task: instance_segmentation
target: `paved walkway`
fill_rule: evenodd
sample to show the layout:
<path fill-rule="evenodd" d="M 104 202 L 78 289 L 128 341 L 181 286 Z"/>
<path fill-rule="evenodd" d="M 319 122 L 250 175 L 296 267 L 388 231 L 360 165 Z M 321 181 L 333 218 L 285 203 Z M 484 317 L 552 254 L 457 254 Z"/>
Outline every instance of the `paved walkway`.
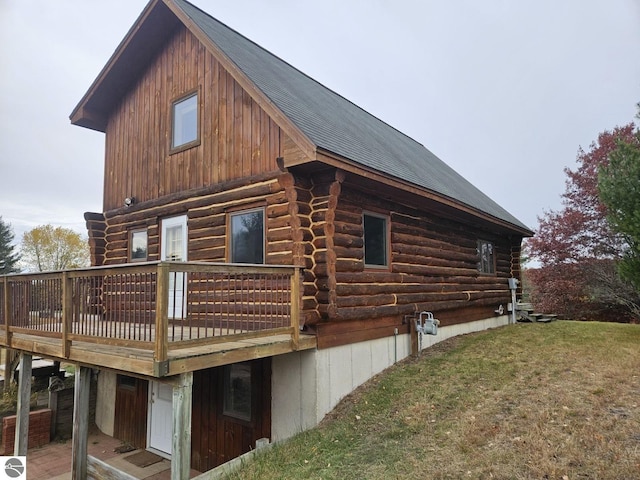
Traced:
<path fill-rule="evenodd" d="M 121 454 L 115 452 L 114 449 L 122 445 L 121 441 L 102 433 L 95 427 L 89 434 L 88 445 L 88 454 L 122 470 L 138 479 L 153 480 L 171 480 L 170 461 L 166 459 L 144 468 L 137 467 L 129 462 L 124 458 L 137 452 L 129 452 Z M 27 479 L 32 480 L 71 480 L 71 459 L 72 441 L 67 442 L 53 442 L 45 446 L 28 450 L 27 455 Z M 199 472 L 192 470 L 191 477 L 197 476 Z"/>
<path fill-rule="evenodd" d="M 55 441 L 42 447 L 29 449 L 27 453 L 27 471 L 29 480 L 45 480 L 70 478 L 72 441 L 56 442 Z M 88 443 L 88 454 L 102 460 L 106 460 L 118 456 L 114 449 L 123 443 L 100 432 L 96 429 L 92 429 L 89 436 Z M 70 473 L 65 477 L 64 473 Z"/>

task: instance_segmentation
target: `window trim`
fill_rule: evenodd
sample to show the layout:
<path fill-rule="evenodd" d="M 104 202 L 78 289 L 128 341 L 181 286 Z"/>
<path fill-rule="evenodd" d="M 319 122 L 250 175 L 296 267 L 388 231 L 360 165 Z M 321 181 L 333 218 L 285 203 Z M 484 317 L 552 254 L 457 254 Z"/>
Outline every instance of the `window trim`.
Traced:
<path fill-rule="evenodd" d="M 254 395 L 255 391 L 254 379 L 255 375 L 253 364 L 248 361 L 244 361 L 226 365 L 222 367 L 222 382 L 223 386 L 221 408 L 222 406 L 222 415 L 247 424 L 251 424 L 254 419 L 254 407 L 256 400 Z M 248 367 L 249 373 L 249 410 L 248 415 L 233 408 L 227 405 L 227 399 L 230 392 L 229 387 L 231 370 L 234 365 L 243 365 Z"/>
<path fill-rule="evenodd" d="M 477 269 L 480 274 L 487 275 L 496 275 L 497 271 L 496 248 L 494 242 L 482 239 L 477 239 L 477 252 L 478 258 Z M 487 264 L 491 271 L 485 270 L 485 263 L 482 258 L 482 249 L 483 245 L 490 245 L 491 247 L 490 260 Z"/>
<path fill-rule="evenodd" d="M 264 207 L 255 207 L 257 208 L 241 209 L 227 212 L 227 230 L 228 232 L 226 245 L 227 249 L 227 261 L 230 263 L 239 263 L 233 261 L 233 234 L 232 217 L 257 212 L 262 212 L 262 248 L 262 262 L 256 265 L 266 265 L 267 249 L 267 231 L 266 212 Z"/>
<path fill-rule="evenodd" d="M 149 257 L 149 246 L 148 239 L 149 237 L 147 228 L 138 228 L 130 230 L 129 235 L 129 249 L 128 247 L 129 261 L 130 263 L 143 262 L 147 261 Z M 140 258 L 133 258 L 133 248 L 134 236 L 139 233 L 144 233 L 146 242 L 146 254 L 144 259 Z"/>
<path fill-rule="evenodd" d="M 363 247 L 363 261 L 365 269 L 389 270 L 391 267 L 391 245 L 390 222 L 390 217 L 389 215 L 368 211 L 363 211 L 362 216 Z M 368 216 L 384 220 L 384 226 L 385 230 L 384 239 L 385 244 L 384 246 L 385 264 L 373 264 L 367 263 L 365 231 L 365 217 Z"/>
<path fill-rule="evenodd" d="M 121 390 L 127 390 L 125 391 L 135 392 L 137 389 L 137 378 L 121 374 L 117 374 L 117 388 Z"/>
<path fill-rule="evenodd" d="M 201 112 L 200 103 L 201 93 L 199 87 L 185 93 L 171 101 L 170 110 L 169 155 L 172 155 L 200 145 L 201 141 Z M 175 119 L 175 106 L 195 96 L 196 98 L 196 137 L 194 140 L 178 145 L 174 145 Z"/>

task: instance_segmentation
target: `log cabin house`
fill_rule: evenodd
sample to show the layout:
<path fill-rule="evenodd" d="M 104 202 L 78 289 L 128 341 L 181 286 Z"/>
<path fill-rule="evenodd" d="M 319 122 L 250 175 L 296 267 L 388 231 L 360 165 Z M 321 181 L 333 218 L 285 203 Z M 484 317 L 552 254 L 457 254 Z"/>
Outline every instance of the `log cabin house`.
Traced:
<path fill-rule="evenodd" d="M 21 351 L 25 373 L 32 353 L 77 364 L 73 470 L 78 479 L 87 475 L 86 390 L 91 373 L 97 374 L 98 401 L 95 422 L 104 433 L 171 458 L 173 478 L 186 478 L 189 467 L 205 472 L 255 447 L 257 439 L 281 440 L 316 425 L 345 395 L 377 373 L 416 350 L 413 322 L 421 312 L 430 311 L 441 321 L 438 335 L 424 340 L 423 347 L 449 336 L 508 324 L 509 278 L 519 278 L 521 240 L 533 232 L 420 144 L 376 118 L 184 0 L 151 0 L 71 115 L 72 124 L 106 133 L 103 213 L 86 213 L 93 268 L 44 274 L 5 276 L 0 283 L 0 344 Z"/>

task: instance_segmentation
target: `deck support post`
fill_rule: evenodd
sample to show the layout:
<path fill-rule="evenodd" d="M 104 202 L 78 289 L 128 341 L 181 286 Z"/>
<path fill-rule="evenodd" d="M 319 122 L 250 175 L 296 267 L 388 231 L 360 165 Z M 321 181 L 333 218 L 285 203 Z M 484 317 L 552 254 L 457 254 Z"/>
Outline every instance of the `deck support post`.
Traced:
<path fill-rule="evenodd" d="M 188 479 L 191 468 L 191 434 L 192 400 L 193 372 L 180 374 L 178 382 L 173 387 L 173 431 L 171 465 L 171 478 L 178 479 Z"/>
<path fill-rule="evenodd" d="M 83 366 L 78 366 L 75 373 L 74 396 L 73 419 L 72 456 L 72 480 L 79 480 L 87 478 L 87 455 L 89 416 L 89 408 L 91 369 Z"/>
<path fill-rule="evenodd" d="M 32 367 L 32 355 L 22 352 L 20 353 L 19 374 L 19 389 L 17 403 L 17 410 L 15 434 L 14 453 L 15 456 L 23 456 L 27 455 L 28 443 L 29 417 L 31 389 Z M 7 373 L 5 372 L 5 382 Z"/>

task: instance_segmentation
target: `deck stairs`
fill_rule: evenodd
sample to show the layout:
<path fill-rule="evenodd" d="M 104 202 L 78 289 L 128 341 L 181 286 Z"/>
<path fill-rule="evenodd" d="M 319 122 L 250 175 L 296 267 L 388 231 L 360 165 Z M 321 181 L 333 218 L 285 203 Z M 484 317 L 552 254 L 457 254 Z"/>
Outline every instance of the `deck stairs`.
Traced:
<path fill-rule="evenodd" d="M 517 302 L 516 305 L 516 318 L 518 322 L 527 322 L 548 323 L 557 319 L 558 315 L 557 314 L 539 313 L 535 313 L 534 309 L 532 304 L 527 302 Z"/>

